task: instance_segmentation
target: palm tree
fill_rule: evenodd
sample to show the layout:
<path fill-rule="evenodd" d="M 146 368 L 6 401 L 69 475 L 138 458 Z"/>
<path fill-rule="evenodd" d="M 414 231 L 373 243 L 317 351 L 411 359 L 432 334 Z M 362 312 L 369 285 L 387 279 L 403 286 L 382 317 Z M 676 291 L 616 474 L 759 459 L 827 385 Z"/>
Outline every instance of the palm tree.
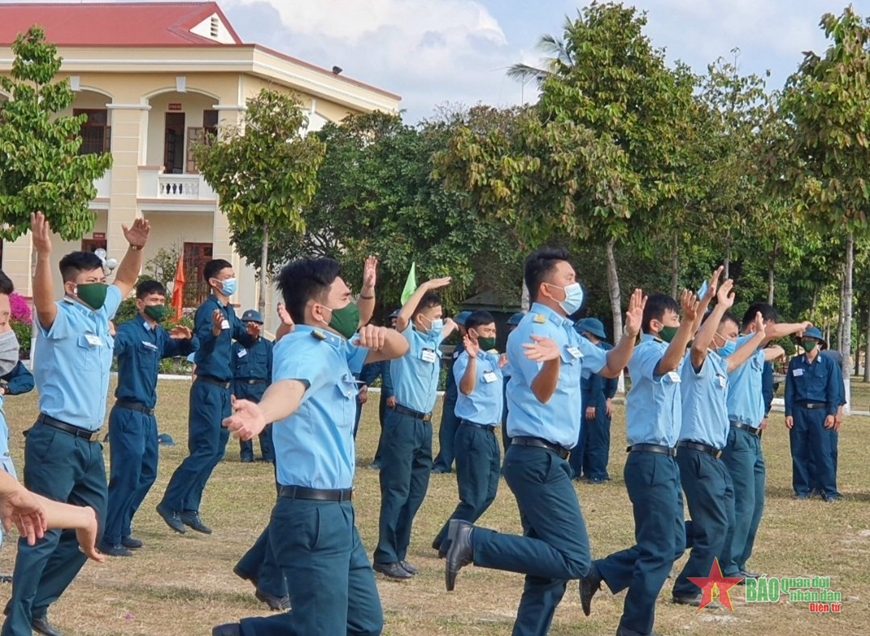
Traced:
<path fill-rule="evenodd" d="M 513 64 L 507 71 L 508 77 L 525 83 L 530 80 L 534 80 L 539 87 L 548 76 L 565 74 L 575 64 L 574 57 L 575 51 L 565 39 L 547 34 L 542 36 L 536 48 L 546 55 L 542 60 L 546 68 L 540 68 L 521 63 Z M 564 31 L 567 35 L 574 28 L 574 22 L 566 16 Z"/>

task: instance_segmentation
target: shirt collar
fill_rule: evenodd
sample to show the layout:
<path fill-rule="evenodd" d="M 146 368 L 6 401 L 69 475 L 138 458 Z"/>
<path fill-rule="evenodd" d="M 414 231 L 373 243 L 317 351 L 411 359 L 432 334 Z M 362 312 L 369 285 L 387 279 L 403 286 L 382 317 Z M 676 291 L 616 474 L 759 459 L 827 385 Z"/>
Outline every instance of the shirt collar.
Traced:
<path fill-rule="evenodd" d="M 95 311 L 86 306 L 82 303 L 69 296 L 65 295 L 62 300 L 73 308 L 77 311 L 85 316 L 92 318 L 96 314 L 100 312 Z"/>
<path fill-rule="evenodd" d="M 305 336 L 324 341 L 336 348 L 340 348 L 347 341 L 340 336 L 325 329 L 317 328 L 303 324 L 297 324 L 294 329 L 293 334 L 297 333 Z"/>
<path fill-rule="evenodd" d="M 140 322 L 143 327 L 146 331 L 155 331 L 155 327 L 152 327 L 138 312 L 134 319 Z"/>

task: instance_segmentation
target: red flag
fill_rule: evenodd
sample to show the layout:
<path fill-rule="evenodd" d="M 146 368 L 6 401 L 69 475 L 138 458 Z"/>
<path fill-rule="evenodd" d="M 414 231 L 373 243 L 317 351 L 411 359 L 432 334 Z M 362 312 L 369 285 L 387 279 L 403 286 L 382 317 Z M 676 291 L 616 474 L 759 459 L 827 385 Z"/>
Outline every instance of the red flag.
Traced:
<path fill-rule="evenodd" d="M 175 321 L 179 320 L 182 316 L 184 287 L 186 283 L 183 262 L 183 255 L 180 255 L 173 287 L 172 300 L 172 306 L 175 310 Z"/>

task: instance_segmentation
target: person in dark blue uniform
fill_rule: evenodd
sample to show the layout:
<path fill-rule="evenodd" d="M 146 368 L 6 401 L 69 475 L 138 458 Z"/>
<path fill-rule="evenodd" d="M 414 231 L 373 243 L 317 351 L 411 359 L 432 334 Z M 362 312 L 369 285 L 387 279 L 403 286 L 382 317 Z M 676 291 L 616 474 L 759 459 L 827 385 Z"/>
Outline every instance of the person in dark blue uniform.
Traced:
<path fill-rule="evenodd" d="M 383 630 L 383 614 L 373 573 L 357 530 L 352 502 L 355 459 L 353 432 L 357 388 L 352 374 L 360 371 L 363 364 L 400 356 L 409 348 L 406 340 L 394 331 L 368 324 L 358 330 L 359 310 L 352 300 L 351 292 L 340 276 L 340 265 L 332 259 L 301 259 L 286 266 L 279 275 L 279 286 L 296 329 L 276 342 L 273 354 L 273 382 L 258 405 L 241 399 L 234 402 L 234 413 L 224 424 L 241 438 L 251 438 L 272 421 L 280 492 L 270 520 L 269 541 L 287 580 L 292 611 L 265 618 L 257 617 L 213 628 L 212 636 L 304 636 L 350 634 L 357 636 L 375 636 Z"/>
<path fill-rule="evenodd" d="M 439 432 L 439 451 L 433 462 L 432 473 L 436 474 L 451 473 L 455 457 L 454 441 L 459 423 L 455 411 L 459 393 L 453 372 L 453 366 L 464 350 L 464 338 L 466 334 L 465 321 L 472 313 L 468 311 L 461 311 L 454 319 L 460 334 L 460 341 L 456 346 L 446 365 L 447 374 L 442 409 L 442 417 Z"/>
<path fill-rule="evenodd" d="M 606 353 L 578 334 L 567 317 L 581 308 L 585 296 L 565 249 L 542 248 L 527 256 L 523 274 L 533 302 L 531 309 L 508 339 L 507 354 L 512 373 L 508 390 L 509 409 L 508 432 L 512 440 L 505 457 L 504 478 L 517 500 L 524 536 L 494 532 L 454 518 L 448 527 L 445 583 L 448 591 L 453 590 L 459 570 L 468 564 L 527 575 L 513 630 L 515 636 L 547 634 L 568 580 L 587 577 L 591 563 L 588 535 L 567 460 L 569 448 L 577 442 L 581 421 L 580 379 L 585 369 L 617 377 L 633 353 L 645 302 L 639 289 L 632 294 L 626 319 L 626 332 L 614 349 Z"/>
<path fill-rule="evenodd" d="M 363 371 L 371 385 L 379 375 L 381 383 L 378 412 L 380 429 L 377 449 L 373 461 L 367 468 L 379 471 L 381 464 L 382 435 L 388 409 L 395 406 L 395 399 L 390 370 L 390 362 L 386 361 L 365 366 Z M 395 329 L 397 319 L 401 308 L 392 312 L 389 317 L 391 328 Z M 365 368 L 369 369 L 368 374 Z"/>
<path fill-rule="evenodd" d="M 211 534 L 212 530 L 200 518 L 200 504 L 204 488 L 213 470 L 223 457 L 228 439 L 228 433 L 219 423 L 230 414 L 230 401 L 233 375 L 232 354 L 233 339 L 245 345 L 251 344 L 252 339 L 230 303 L 230 297 L 237 292 L 237 282 L 231 262 L 220 259 L 208 261 L 204 268 L 204 278 L 211 290 L 210 296 L 197 310 L 195 316 L 195 333 L 201 344 L 195 356 L 196 378 L 191 386 L 189 403 L 188 440 L 189 454 L 173 473 L 157 511 L 171 529 L 183 535 L 186 526 L 202 534 Z"/>
<path fill-rule="evenodd" d="M 836 480 L 838 465 L 838 444 L 839 432 L 843 423 L 844 417 L 844 409 L 847 403 L 846 394 L 846 384 L 845 381 L 841 384 L 841 390 L 839 400 L 839 406 L 835 420 L 834 428 L 830 430 L 835 482 Z M 821 355 L 830 358 L 841 371 L 842 377 L 842 366 L 843 358 L 839 351 L 830 349 L 825 341 L 821 341 L 819 346 L 821 347 Z M 811 481 L 811 495 L 822 496 L 822 490 L 815 473 L 811 454 L 809 464 L 809 470 Z"/>
<path fill-rule="evenodd" d="M 247 309 L 243 314 L 241 319 L 251 340 L 246 346 L 239 342 L 233 343 L 232 357 L 233 365 L 233 395 L 238 399 L 245 399 L 255 402 L 260 400 L 271 381 L 272 369 L 272 353 L 273 343 L 262 335 L 263 319 L 259 312 Z M 259 439 L 262 461 L 274 462 L 274 454 L 271 435 L 271 423 L 259 434 Z M 253 440 L 240 440 L 240 458 L 243 463 L 254 462 Z"/>
<path fill-rule="evenodd" d="M 381 504 L 379 519 L 379 541 L 374 553 L 374 570 L 396 580 L 411 578 L 418 570 L 406 560 L 414 518 L 426 494 L 432 466 L 432 434 L 431 415 L 436 399 L 441 366 L 441 343 L 456 327 L 452 320 L 442 320 L 442 303 L 435 290 L 447 286 L 451 280 L 447 277 L 426 282 L 419 287 L 404 305 L 397 320 L 397 331 L 409 343 L 409 351 L 391 362 L 391 376 L 395 393 L 395 405 L 388 410 L 382 441 L 382 462 L 380 474 Z"/>
<path fill-rule="evenodd" d="M 697 333 L 682 367 L 681 377 L 682 421 L 677 451 L 680 480 L 686 498 L 692 523 L 687 525 L 687 545 L 691 547 L 689 559 L 678 576 L 673 588 L 673 602 L 699 607 L 703 599 L 702 591 L 692 578 L 709 576 L 716 558 L 721 554 L 729 527 L 733 521 L 734 507 L 733 484 L 727 469 L 721 459 L 729 428 L 727 409 L 728 373 L 750 359 L 763 341 L 765 335 L 761 315 L 757 317 L 755 336 L 737 349 L 736 342 L 739 331 L 739 322 L 728 310 L 734 305 L 733 282 L 726 279 L 716 293 L 718 302 L 713 310 L 706 316 L 702 327 Z M 704 607 L 715 609 L 719 605 L 711 603 Z"/>
<path fill-rule="evenodd" d="M 624 467 L 624 479 L 632 506 L 635 525 L 635 545 L 594 562 L 588 576 L 581 583 L 580 595 L 584 612 L 588 612 L 591 600 L 603 580 L 614 594 L 628 589 L 616 636 L 638 636 L 652 634 L 656 600 L 676 560 L 685 551 L 686 539 L 679 469 L 676 460 L 676 447 L 682 423 L 681 372 L 686 348 L 710 300 L 718 278 L 717 271 L 704 298 L 700 302 L 693 293 L 684 290 L 679 304 L 670 296 L 658 294 L 649 297 L 643 315 L 643 336 L 628 365 L 632 384 L 626 399 L 626 429 L 629 454 Z"/>
<path fill-rule="evenodd" d="M 785 422 L 790 434 L 790 442 L 793 465 L 793 488 L 797 499 L 807 499 L 810 493 L 811 481 L 808 463 L 811 455 L 816 479 L 824 501 L 834 501 L 841 498 L 836 486 L 834 457 L 833 436 L 843 383 L 840 370 L 831 358 L 820 354 L 819 343 L 824 340 L 819 328 L 813 327 L 804 331 L 801 343 L 805 354 L 796 356 L 789 362 L 785 391 Z"/>
<path fill-rule="evenodd" d="M 508 381 L 511 375 L 511 370 L 509 360 L 502 371 L 504 379 L 503 386 L 503 412 L 501 426 L 502 445 L 505 453 L 510 445 L 510 439 L 507 434 L 508 407 L 507 392 Z M 506 324 L 508 336 L 517 328 L 526 312 L 517 312 L 510 316 Z"/>
<path fill-rule="evenodd" d="M 108 286 L 102 260 L 91 252 L 73 252 L 63 257 L 59 263 L 64 293 L 63 300 L 55 301 L 51 268 L 51 244 L 49 224 L 40 212 L 32 216 L 31 232 L 37 260 L 33 280 L 33 299 L 37 332 L 34 356 L 34 374 L 40 413 L 33 427 L 28 430 L 25 445 L 24 482 L 28 490 L 52 500 L 91 507 L 100 521 L 106 518 L 107 483 L 99 430 L 104 422 L 112 356 L 113 341 L 109 333 L 109 324 L 123 298 L 134 288 L 142 265 L 142 250 L 151 231 L 147 220 L 138 217 L 130 228 L 122 227 L 129 248 L 116 272 L 114 284 Z M 21 636 L 33 631 L 50 636 L 61 634 L 48 620 L 47 612 L 75 577 L 87 558 L 80 550 L 74 530 L 50 530 L 35 546 L 20 538 L 13 577 L 13 587 L 2 636 Z"/>
<path fill-rule="evenodd" d="M 463 339 L 463 352 L 455 362 L 452 369 L 459 392 L 455 413 L 459 420 L 454 447 L 456 456 L 457 480 L 460 502 L 433 542 L 432 547 L 439 552 L 439 557 L 444 558 L 447 552 L 442 548 L 451 519 L 461 519 L 470 523 L 477 521 L 489 507 L 496 497 L 500 473 L 500 450 L 495 431 L 501 420 L 502 402 L 504 394 L 502 368 L 507 360 L 496 351 L 496 329 L 494 317 L 487 311 L 475 311 L 466 318 L 466 333 Z"/>
<path fill-rule="evenodd" d="M 157 477 L 158 457 L 157 422 L 154 414 L 157 398 L 156 391 L 160 359 L 188 355 L 198 349 L 199 343 L 187 327 L 176 325 L 169 333 L 159 324 L 166 316 L 165 289 L 159 282 L 151 280 L 140 283 L 135 291 L 138 316 L 116 327 L 114 354 L 118 359 L 118 385 L 115 392 L 116 402 L 110 413 L 109 422 L 111 471 L 108 492 L 108 508 L 105 526 L 99 548 L 101 552 L 113 556 L 132 556 L 131 549 L 142 548 L 142 541 L 131 535 L 132 519 Z"/>
<path fill-rule="evenodd" d="M 585 411 L 578 444 L 572 449 L 569 461 L 576 479 L 586 478 L 591 484 L 599 484 L 610 479 L 607 469 L 610 447 L 610 432 L 612 413 L 612 400 L 618 388 L 618 378 L 605 378 L 597 374 L 588 374 L 581 379 L 582 401 Z M 607 352 L 613 347 L 604 340 L 606 336 L 602 322 L 596 318 L 585 318 L 575 322 L 575 329 L 591 342 Z"/>

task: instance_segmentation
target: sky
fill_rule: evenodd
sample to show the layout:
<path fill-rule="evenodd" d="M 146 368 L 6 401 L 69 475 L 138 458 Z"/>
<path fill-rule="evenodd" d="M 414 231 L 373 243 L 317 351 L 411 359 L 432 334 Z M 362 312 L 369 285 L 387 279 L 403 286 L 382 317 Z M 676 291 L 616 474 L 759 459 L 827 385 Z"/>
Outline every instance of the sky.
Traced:
<path fill-rule="evenodd" d="M 535 88 L 506 78 L 505 69 L 515 62 L 537 64 L 541 56 L 535 46 L 543 34 L 560 34 L 566 16 L 575 16 L 582 3 L 563 0 L 218 0 L 244 42 L 261 44 L 326 68 L 341 67 L 345 75 L 401 95 L 406 120 L 414 122 L 432 115 L 440 104 L 473 104 L 511 105 L 535 100 Z M 646 32 L 654 46 L 665 49 L 668 62 L 683 61 L 700 74 L 720 55 L 734 61 L 733 49 L 739 48 L 738 64 L 742 73 L 771 73 L 767 86 L 777 90 L 800 64 L 805 50 L 823 51 L 827 45 L 818 23 L 824 12 L 841 13 L 847 1 L 785 0 L 637 0 L 628 3 L 647 13 Z M 870 16 L 870 0 L 854 0 L 853 5 L 860 15 Z"/>

